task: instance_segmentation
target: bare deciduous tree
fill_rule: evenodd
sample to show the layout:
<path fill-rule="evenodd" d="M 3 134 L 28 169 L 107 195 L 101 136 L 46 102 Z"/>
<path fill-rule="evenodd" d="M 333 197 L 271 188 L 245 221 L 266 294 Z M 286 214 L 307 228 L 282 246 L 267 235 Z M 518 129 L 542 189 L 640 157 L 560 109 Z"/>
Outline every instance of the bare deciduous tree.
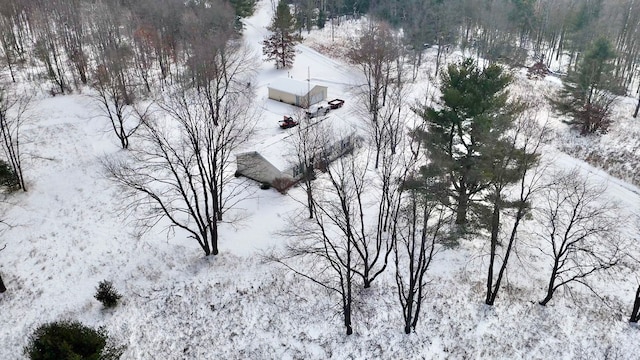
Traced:
<path fill-rule="evenodd" d="M 184 2 L 179 0 L 142 0 L 132 3 L 134 18 L 138 20 L 136 29 L 133 31 L 135 40 L 138 46 L 137 50 L 147 52 L 143 55 L 138 53 L 137 57 L 152 59 L 156 63 L 158 67 L 161 84 L 165 83 L 167 79 L 172 73 L 171 65 L 178 55 L 179 38 L 175 35 L 180 33 L 180 21 L 184 8 Z"/>
<path fill-rule="evenodd" d="M 552 299 L 556 290 L 574 283 L 582 284 L 596 293 L 586 280 L 590 276 L 611 268 L 617 265 L 623 255 L 619 230 L 620 211 L 615 205 L 606 199 L 605 193 L 606 187 L 602 184 L 592 184 L 579 173 L 577 169 L 558 173 L 551 183 L 547 185 L 542 199 L 543 205 L 536 209 L 536 217 L 541 229 L 537 234 L 547 245 L 539 250 L 552 260 L 550 276 L 545 296 L 539 303 L 544 306 Z"/>
<path fill-rule="evenodd" d="M 398 80 L 397 69 L 398 62 L 396 62 L 399 52 L 399 42 L 388 25 L 371 21 L 363 29 L 362 35 L 355 41 L 347 55 L 350 61 L 359 67 L 364 77 L 364 83 L 357 86 L 357 91 L 363 106 L 363 116 L 366 120 L 371 134 L 372 147 L 376 150 L 375 169 L 379 166 L 380 153 L 386 134 L 385 115 L 394 116 L 396 108 L 387 109 L 384 114 L 380 114 L 391 94 L 390 85 Z"/>
<path fill-rule="evenodd" d="M 329 224 L 334 227 L 331 231 L 334 236 L 342 238 L 344 243 L 349 243 L 354 253 L 353 257 L 359 261 L 351 263 L 353 272 L 362 279 L 365 288 L 369 288 L 376 277 L 382 273 L 386 267 L 388 255 L 391 251 L 390 240 L 379 239 L 371 235 L 368 227 L 370 223 L 366 217 L 367 202 L 365 195 L 371 185 L 367 177 L 368 153 L 361 160 L 353 156 L 342 157 L 326 168 L 328 183 L 323 187 L 319 187 L 317 191 L 318 196 L 314 196 L 314 207 L 317 216 L 321 216 L 323 226 L 318 229 L 325 234 L 329 229 Z"/>
<path fill-rule="evenodd" d="M 129 149 L 129 138 L 134 134 L 141 124 L 139 120 L 142 114 L 135 115 L 136 111 L 133 104 L 127 104 L 127 94 L 123 91 L 123 87 L 117 76 L 113 77 L 105 66 L 100 66 L 95 72 L 95 80 L 92 85 L 96 92 L 95 98 L 101 112 L 109 120 L 113 130 L 120 142 L 122 149 Z"/>
<path fill-rule="evenodd" d="M 330 133 L 326 126 L 323 119 L 314 118 L 310 119 L 305 115 L 304 111 L 300 111 L 296 120 L 299 124 L 299 128 L 291 137 L 291 145 L 295 156 L 292 160 L 294 168 L 294 172 L 296 176 L 301 176 L 300 183 L 305 192 L 307 208 L 310 220 L 314 217 L 314 190 L 315 170 L 321 163 L 321 156 L 326 145 L 327 138 L 330 138 Z"/>
<path fill-rule="evenodd" d="M 296 222 L 296 227 L 292 230 L 297 238 L 305 241 L 296 241 L 283 256 L 273 256 L 272 259 L 283 264 L 288 268 L 341 295 L 343 306 L 343 315 L 347 333 L 351 335 L 352 288 L 354 284 L 354 278 L 361 278 L 364 288 L 369 288 L 374 280 L 386 269 L 393 242 L 391 229 L 384 235 L 375 233 L 377 217 L 368 215 L 370 213 L 375 214 L 378 204 L 369 202 L 367 193 L 373 184 L 372 175 L 368 168 L 371 153 L 364 152 L 353 155 L 344 154 L 351 151 L 355 141 L 352 137 L 346 137 L 324 147 L 318 160 L 325 174 L 317 179 L 312 198 L 313 222 Z M 309 259 L 321 270 L 312 272 L 296 270 L 289 260 L 295 257 Z M 399 206 L 395 200 L 388 226 L 394 230 Z M 336 152 L 344 155 L 330 163 Z"/>
<path fill-rule="evenodd" d="M 408 188 L 404 191 L 404 198 L 402 207 L 394 225 L 394 247 L 396 274 L 395 276 L 399 301 L 402 308 L 404 323 L 404 332 L 408 334 L 415 330 L 421 312 L 423 299 L 425 298 L 427 282 L 426 274 L 437 251 L 436 243 L 446 236 L 448 219 L 447 210 L 441 204 L 437 188 L 428 184 L 429 180 L 422 178 L 406 180 L 403 185 Z"/>
<path fill-rule="evenodd" d="M 245 120 L 251 117 L 249 108 L 240 106 L 238 101 L 253 93 L 252 81 L 257 67 L 257 55 L 239 39 L 235 37 L 233 8 L 226 4 L 212 8 L 208 5 L 204 6 L 196 5 L 184 15 L 182 29 L 187 46 L 188 57 L 187 64 L 188 73 L 185 79 L 191 79 L 182 86 L 195 88 L 198 101 L 206 104 L 207 116 L 214 125 L 219 137 L 217 141 L 226 145 L 217 149 L 217 177 L 216 182 L 220 188 L 216 205 L 216 217 L 221 221 L 226 208 L 232 205 L 234 199 L 239 193 L 240 188 L 230 188 L 224 185 L 230 182 L 233 173 L 228 171 L 232 151 L 244 142 L 253 132 L 254 125 Z M 209 30 L 202 33 L 203 27 Z M 233 119 L 246 119 L 237 122 Z"/>
<path fill-rule="evenodd" d="M 27 94 L 14 95 L 3 89 L 0 89 L 0 145 L 9 164 L 16 177 L 20 189 L 27 190 L 23 172 L 23 155 L 21 151 L 22 139 L 21 131 L 24 124 L 28 119 L 28 111 L 31 99 Z"/>
<path fill-rule="evenodd" d="M 56 0 L 54 1 L 49 1 L 51 8 L 51 14 L 57 25 L 56 30 L 59 34 L 66 57 L 79 77 L 82 84 L 87 84 L 89 60 L 86 53 L 87 39 L 86 29 L 87 23 L 83 18 L 85 6 L 80 0 Z M 74 80 L 78 78 L 74 75 Z"/>
<path fill-rule="evenodd" d="M 181 26 L 181 37 L 185 44 L 186 62 L 188 72 L 185 76 L 185 80 L 190 81 L 191 85 L 207 95 L 214 121 L 217 123 L 219 115 L 216 111 L 227 92 L 232 90 L 234 83 L 243 74 L 236 74 L 242 72 L 249 72 L 248 68 L 253 62 L 244 63 L 240 60 L 248 60 L 249 55 L 238 56 L 239 51 L 249 52 L 240 41 L 229 41 L 236 35 L 233 27 L 234 17 L 233 8 L 227 3 L 217 0 L 212 5 L 203 3 L 198 5 L 191 3 L 183 15 Z"/>
<path fill-rule="evenodd" d="M 46 6 L 41 8 L 37 8 L 32 15 L 38 24 L 34 29 L 35 37 L 34 49 L 36 58 L 44 63 L 47 76 L 56 86 L 50 92 L 63 94 L 70 90 L 60 44 L 53 20 L 49 16 L 49 10 Z"/>
<path fill-rule="evenodd" d="M 108 173 L 112 179 L 124 186 L 128 193 L 132 206 L 136 208 L 143 208 L 144 214 L 141 218 L 144 226 L 156 224 L 162 218 L 168 218 L 172 226 L 185 230 L 189 236 L 197 241 L 206 255 L 217 254 L 218 226 L 213 203 L 217 197 L 218 188 L 212 188 L 210 179 L 215 175 L 208 172 L 208 159 L 211 149 L 206 144 L 206 116 L 199 111 L 180 110 L 185 111 L 186 118 L 172 118 L 168 121 L 144 119 L 140 134 L 140 148 L 131 148 L 130 159 L 110 160 L 105 163 Z M 176 123 L 175 128 L 170 125 Z"/>
<path fill-rule="evenodd" d="M 352 320 L 354 279 L 357 274 L 355 269 L 359 262 L 355 247 L 356 237 L 361 236 L 358 215 L 359 211 L 357 201 L 363 190 L 363 172 L 352 166 L 354 162 L 351 155 L 349 158 L 340 158 L 334 164 L 326 165 L 327 179 L 321 184 L 317 185 L 316 193 L 313 197 L 314 218 L 310 221 L 301 221 L 293 220 L 297 225 L 291 229 L 291 234 L 296 240 L 290 244 L 284 254 L 272 254 L 269 259 L 283 265 L 288 269 L 305 278 L 340 296 L 342 316 L 347 335 L 351 335 L 353 331 Z M 292 264 L 293 259 L 301 260 L 305 269 L 301 270 Z M 327 146 L 322 153 L 330 152 Z"/>
<path fill-rule="evenodd" d="M 106 84 L 113 85 L 118 87 L 118 95 L 126 105 L 130 105 L 134 103 L 134 90 L 136 84 L 131 73 L 131 63 L 133 59 L 133 51 L 123 25 L 124 20 L 121 16 L 121 11 L 113 6 L 103 2 L 98 2 L 92 11 L 104 13 L 102 16 L 91 18 L 90 31 L 92 38 L 92 43 L 94 54 L 96 58 L 97 68 L 96 72 L 99 77 L 99 81 L 107 81 Z"/>
<path fill-rule="evenodd" d="M 16 35 L 14 31 L 14 24 L 11 18 L 6 16 L 0 16 L 0 49 L 2 50 L 4 61 L 8 67 L 12 82 L 16 82 L 16 69 L 21 53 L 17 43 Z"/>
<path fill-rule="evenodd" d="M 351 335 L 353 331 L 352 317 L 353 305 L 353 287 L 355 274 L 352 269 L 356 259 L 352 243 L 341 236 L 333 236 L 333 225 L 325 222 L 325 218 L 321 212 L 317 212 L 312 222 L 300 221 L 299 226 L 293 229 L 291 235 L 296 239 L 287 248 L 284 254 L 272 254 L 267 259 L 276 262 L 298 275 L 338 295 L 340 299 L 340 311 L 347 335 Z M 299 266 L 304 268 L 304 271 L 294 265 L 294 259 Z M 324 231 L 317 231 L 318 227 Z"/>
<path fill-rule="evenodd" d="M 402 180 L 408 172 L 406 155 L 413 159 L 413 152 L 405 153 L 407 144 L 406 138 L 407 108 L 404 99 L 407 94 L 400 79 L 390 89 L 391 94 L 386 105 L 380 112 L 380 142 L 376 146 L 376 166 L 378 178 L 376 186 L 380 191 L 377 214 L 378 218 L 377 237 L 381 237 L 383 233 L 390 229 L 392 218 L 399 205 L 402 184 Z"/>
<path fill-rule="evenodd" d="M 216 182 L 221 190 L 218 194 L 216 213 L 217 218 L 221 221 L 227 208 L 233 206 L 244 187 L 226 187 L 233 177 L 233 172 L 229 169 L 234 150 L 245 142 L 254 133 L 255 121 L 255 110 L 249 106 L 249 101 L 255 95 L 252 83 L 255 72 L 257 58 L 251 50 L 240 42 L 235 40 L 230 40 L 227 45 L 219 47 L 212 53 L 208 65 L 207 75 L 200 78 L 202 82 L 199 90 L 195 96 L 200 98 L 199 102 L 207 104 L 207 117 L 214 124 L 216 132 L 216 152 L 217 177 Z"/>
<path fill-rule="evenodd" d="M 218 222 L 222 219 L 218 216 L 221 206 L 220 199 L 227 200 L 222 195 L 225 184 L 219 181 L 229 175 L 218 173 L 228 170 L 230 152 L 247 137 L 252 123 L 248 117 L 253 93 L 249 91 L 229 96 L 225 101 L 225 112 L 218 125 L 214 124 L 210 115 L 207 101 L 192 90 L 181 90 L 172 95 L 164 102 L 160 104 L 161 112 L 166 118 L 142 119 L 142 125 L 139 132 L 140 144 L 130 148 L 129 159 L 109 160 L 105 162 L 109 176 L 129 190 L 132 208 L 143 208 L 145 212 L 141 219 L 144 226 L 154 226 L 161 218 L 168 218 L 171 227 L 182 229 L 197 241 L 206 255 L 218 255 Z"/>
<path fill-rule="evenodd" d="M 515 250 L 518 230 L 525 218 L 531 211 L 531 200 L 535 193 L 541 190 L 541 178 L 544 168 L 539 166 L 539 149 L 549 138 L 549 129 L 545 126 L 540 127 L 534 114 L 530 109 L 515 120 L 513 127 L 507 130 L 503 139 L 496 145 L 498 149 L 493 160 L 492 173 L 492 179 L 487 198 L 492 207 L 488 223 L 491 235 L 485 302 L 488 306 L 494 304 L 507 268 L 510 257 Z M 509 221 L 510 230 L 507 231 L 505 240 L 503 230 L 505 223 L 504 214 Z"/>

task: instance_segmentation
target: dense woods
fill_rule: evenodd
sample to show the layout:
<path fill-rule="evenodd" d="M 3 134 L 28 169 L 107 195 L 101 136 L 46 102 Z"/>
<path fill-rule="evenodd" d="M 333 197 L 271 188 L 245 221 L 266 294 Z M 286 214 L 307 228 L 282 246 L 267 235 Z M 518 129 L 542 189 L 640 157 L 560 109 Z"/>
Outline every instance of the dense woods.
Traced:
<path fill-rule="evenodd" d="M 185 2 L 173 0 L 124 2 L 71 0 L 45 1 L 3 0 L 0 11 L 0 46 L 2 63 L 8 70 L 14 82 L 18 76 L 47 79 L 52 94 L 66 93 L 86 84 L 98 84 L 101 88 L 106 80 L 120 87 L 121 95 L 127 105 L 135 102 L 137 94 L 149 93 L 152 88 L 181 81 L 192 81 L 197 86 L 196 75 L 207 68 L 197 64 L 204 54 L 203 43 L 228 41 L 243 30 L 239 19 L 252 13 L 255 3 L 251 0 Z M 636 79 L 640 48 L 636 40 L 640 24 L 640 4 L 633 0 L 559 0 L 474 0 L 428 1 L 406 0 L 380 1 L 329 0 L 294 0 L 280 3 L 289 5 L 291 15 L 287 27 L 299 33 L 286 32 L 292 42 L 306 30 L 339 24 L 344 18 L 369 14 L 402 30 L 406 50 L 419 67 L 424 46 L 438 45 L 441 52 L 450 46 L 459 46 L 475 53 L 477 57 L 510 65 L 528 65 L 534 58 L 547 64 L 560 60 L 563 67 L 557 70 L 570 72 L 578 69 L 584 57 L 600 41 L 606 41 L 611 47 L 611 78 L 618 89 L 636 90 L 630 88 Z M 286 58 L 281 58 L 279 67 L 286 64 Z"/>

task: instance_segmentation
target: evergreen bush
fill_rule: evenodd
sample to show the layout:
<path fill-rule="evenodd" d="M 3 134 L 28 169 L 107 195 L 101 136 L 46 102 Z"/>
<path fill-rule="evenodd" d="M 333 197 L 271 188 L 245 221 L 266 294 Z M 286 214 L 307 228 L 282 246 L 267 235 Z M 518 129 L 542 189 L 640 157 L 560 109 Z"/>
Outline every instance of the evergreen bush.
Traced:
<path fill-rule="evenodd" d="M 25 354 L 32 360 L 51 360 L 74 359 L 81 359 L 96 360 L 105 358 L 101 354 L 107 343 L 108 335 L 102 330 L 96 330 L 86 326 L 76 321 L 59 321 L 42 325 L 36 329 L 34 333 L 30 336 L 28 345 L 24 350 Z"/>
<path fill-rule="evenodd" d="M 104 280 L 105 281 L 101 281 L 96 289 L 96 293 L 94 296 L 97 300 L 101 302 L 105 308 L 110 308 L 116 306 L 121 296 L 113 286 L 112 282 Z"/>

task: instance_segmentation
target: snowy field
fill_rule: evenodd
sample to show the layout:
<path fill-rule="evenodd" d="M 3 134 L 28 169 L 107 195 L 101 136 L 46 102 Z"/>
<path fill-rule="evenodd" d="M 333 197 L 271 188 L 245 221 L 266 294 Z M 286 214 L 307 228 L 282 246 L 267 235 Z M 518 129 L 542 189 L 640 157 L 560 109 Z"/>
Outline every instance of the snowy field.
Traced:
<path fill-rule="evenodd" d="M 427 275 L 431 280 L 416 333 L 403 334 L 402 315 L 397 301 L 392 267 L 368 290 L 356 286 L 353 336 L 344 336 L 337 299 L 323 289 L 262 259 L 271 249 L 283 247 L 289 240 L 291 221 L 304 210 L 302 189 L 293 188 L 288 195 L 258 190 L 239 205 L 236 215 L 243 217 L 243 222 L 220 225 L 220 255 L 205 258 L 196 243 L 180 232 L 166 233 L 161 225 L 139 236 L 123 212 L 119 189 L 105 177 L 100 159 L 119 151 L 117 140 L 86 93 L 50 98 L 42 95 L 33 104 L 37 119 L 25 130 L 28 192 L 15 195 L 5 218 L 12 226 L 1 237 L 0 271 L 9 291 L 0 295 L 0 359 L 20 359 L 29 334 L 41 323 L 62 319 L 74 319 L 95 327 L 104 326 L 118 343 L 127 346 L 122 359 L 595 359 L 636 359 L 640 353 L 640 330 L 627 323 L 640 272 L 632 268 L 623 268 L 594 280 L 606 303 L 585 289 L 575 286 L 571 296 L 560 291 L 546 308 L 536 302 L 543 297 L 549 269 L 533 243 L 525 241 L 518 257 L 512 260 L 507 281 L 494 307 L 483 306 L 487 239 L 464 238 L 457 247 L 440 251 Z M 640 158 L 640 121 L 630 118 L 635 100 L 622 98 L 615 112 L 616 124 L 610 133 L 598 139 L 578 139 L 542 105 L 539 118 L 550 121 L 556 132 L 555 145 L 545 149 L 544 157 L 556 170 L 578 167 L 585 176 L 608 185 L 607 196 L 621 204 L 625 216 L 640 216 L 640 189 L 636 187 L 640 170 L 631 160 Z M 347 106 L 331 114 L 339 121 L 351 122 L 356 115 L 349 91 L 358 80 L 357 70 L 346 64 L 334 46 L 335 53 L 320 53 L 358 32 L 356 22 L 346 21 L 332 33 L 331 28 L 306 34 L 292 70 L 275 70 L 272 64 L 263 63 L 257 79 L 258 105 L 261 109 L 260 135 L 245 147 L 266 146 L 284 136 L 276 122 L 291 109 L 267 99 L 266 85 L 278 77 L 310 78 L 317 83 L 329 86 L 329 98 L 346 98 Z M 271 16 L 271 2 L 260 1 L 255 16 L 247 20 L 245 38 L 258 54 Z M 114 310 L 106 310 L 92 297 L 99 280 L 111 280 L 124 298 Z M 514 88 L 517 92 L 539 97 L 560 87 L 554 78 L 532 82 L 519 73 Z M 414 85 L 413 97 L 421 100 L 429 87 L 425 79 L 432 70 L 434 53 L 429 49 L 420 81 Z M 637 230 L 629 223 L 620 223 L 637 242 Z M 589 158 L 604 171 L 580 160 Z M 595 153 L 610 160 L 594 160 Z M 459 54 L 452 53 L 447 58 L 454 61 Z"/>

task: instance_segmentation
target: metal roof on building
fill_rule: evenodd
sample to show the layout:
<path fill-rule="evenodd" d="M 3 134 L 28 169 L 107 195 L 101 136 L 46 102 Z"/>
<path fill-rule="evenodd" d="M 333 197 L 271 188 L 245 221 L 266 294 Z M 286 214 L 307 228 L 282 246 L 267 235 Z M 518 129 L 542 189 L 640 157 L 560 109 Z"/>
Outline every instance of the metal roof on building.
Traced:
<path fill-rule="evenodd" d="M 305 81 L 301 81 L 289 78 L 280 78 L 275 80 L 268 85 L 268 88 L 292 94 L 299 96 L 303 96 L 307 94 L 310 90 L 317 86 L 321 87 L 326 88 L 326 87 L 309 82 Z"/>

